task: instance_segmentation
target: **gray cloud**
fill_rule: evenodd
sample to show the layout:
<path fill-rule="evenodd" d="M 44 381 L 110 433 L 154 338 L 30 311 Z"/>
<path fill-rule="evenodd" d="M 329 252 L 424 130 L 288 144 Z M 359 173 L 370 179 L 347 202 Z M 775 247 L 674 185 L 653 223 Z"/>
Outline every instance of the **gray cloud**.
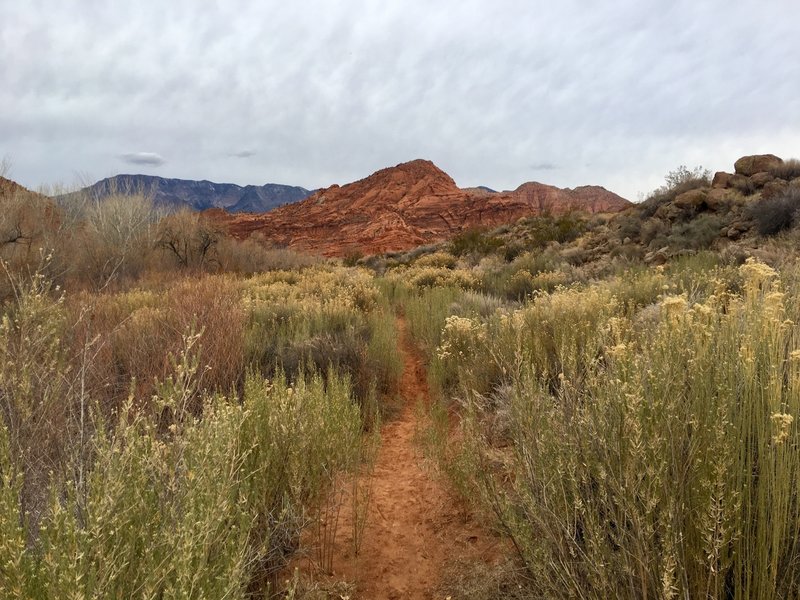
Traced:
<path fill-rule="evenodd" d="M 229 155 L 230 157 L 242 159 L 250 158 L 258 154 L 252 150 L 242 150 L 240 151 L 234 152 Z"/>
<path fill-rule="evenodd" d="M 117 173 L 119 148 L 156 148 L 170 159 L 166 176 L 247 183 L 280 182 L 312 188 L 359 179 L 380 168 L 418 157 L 432 159 L 461 185 L 511 189 L 532 178 L 531 159 L 561 168 L 543 171 L 543 182 L 563 186 L 599 184 L 631 198 L 661 185 L 664 174 L 681 164 L 728 170 L 739 155 L 758 152 L 800 155 L 797 99 L 800 95 L 800 62 L 788 58 L 800 54 L 800 36 L 796 36 L 796 0 L 772 0 L 768 11 L 757 0 L 621 0 L 611 3 L 526 0 L 409 0 L 403 3 L 309 0 L 303 3 L 254 3 L 243 0 L 198 5 L 196 1 L 105 3 L 89 0 L 0 2 L 0 132 L 0 153 L 14 160 L 14 176 L 27 186 L 68 179 L 77 170 L 98 178 Z M 249 160 L 222 160 L 232 149 L 259 149 Z"/>
<path fill-rule="evenodd" d="M 120 159 L 129 164 L 140 165 L 161 166 L 166 162 L 164 158 L 157 153 L 147 152 L 136 152 L 134 153 L 127 153 L 120 155 Z"/>
<path fill-rule="evenodd" d="M 541 163 L 536 163 L 529 166 L 532 171 L 551 171 L 560 169 L 560 166 L 550 162 L 539 162 Z"/>

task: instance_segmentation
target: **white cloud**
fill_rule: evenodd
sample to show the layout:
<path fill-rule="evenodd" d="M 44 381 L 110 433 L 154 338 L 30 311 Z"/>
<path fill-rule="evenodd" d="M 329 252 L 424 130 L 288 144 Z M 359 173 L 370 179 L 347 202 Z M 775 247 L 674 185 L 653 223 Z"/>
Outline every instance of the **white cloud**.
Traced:
<path fill-rule="evenodd" d="M 202 2 L 197 1 L 106 3 L 95 0 L 45 0 L 0 3 L 0 132 L 0 154 L 14 159 L 14 175 L 28 186 L 65 179 L 78 170 L 99 178 L 118 172 L 120 151 L 130 148 L 156 148 L 170 159 L 168 176 L 249 183 L 282 182 L 311 188 L 358 179 L 381 167 L 420 157 L 432 159 L 461 185 L 511 189 L 532 178 L 563 186 L 600 184 L 631 198 L 658 185 L 664 173 L 682 163 L 729 169 L 734 155 L 766 150 L 785 155 L 800 154 L 796 98 L 800 97 L 800 36 L 796 36 L 796 0 L 773 0 L 768 11 L 756 0 L 728 1 L 660 0 L 601 3 L 512 0 L 412 0 L 402 3 L 308 0 L 298 3 Z"/>

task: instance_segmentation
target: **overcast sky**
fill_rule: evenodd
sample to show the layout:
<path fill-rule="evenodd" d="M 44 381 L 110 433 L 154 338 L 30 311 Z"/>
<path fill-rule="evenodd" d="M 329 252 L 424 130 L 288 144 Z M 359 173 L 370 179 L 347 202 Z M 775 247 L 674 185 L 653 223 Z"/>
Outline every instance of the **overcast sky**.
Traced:
<path fill-rule="evenodd" d="M 598 183 L 633 200 L 662 183 L 664 174 L 681 164 L 731 170 L 733 160 L 744 154 L 771 152 L 785 157 L 800 156 L 800 2 L 796 0 L 649 1 L 645 0 L 396 0 L 264 1 L 146 0 L 106 2 L 90 0 L 0 0 L 0 156 L 11 160 L 10 177 L 27 186 L 98 179 L 120 172 L 239 183 L 284 183 L 312 188 L 359 179 L 378 169 L 416 158 L 430 158 L 460 185 L 510 189 L 531 180 L 566 186 Z"/>

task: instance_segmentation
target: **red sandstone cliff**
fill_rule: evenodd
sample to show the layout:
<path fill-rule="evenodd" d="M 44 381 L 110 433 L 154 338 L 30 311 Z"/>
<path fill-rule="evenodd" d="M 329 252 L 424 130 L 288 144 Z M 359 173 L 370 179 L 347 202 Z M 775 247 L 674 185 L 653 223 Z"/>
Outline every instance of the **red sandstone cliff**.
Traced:
<path fill-rule="evenodd" d="M 232 235 L 242 238 L 258 231 L 274 243 L 300 250 L 330 256 L 341 256 L 355 252 L 371 254 L 408 249 L 422 244 L 441 241 L 471 227 L 493 227 L 525 217 L 546 213 L 556 214 L 577 210 L 591 213 L 620 211 L 631 205 L 628 201 L 601 187 L 585 186 L 572 189 L 562 189 L 538 183 L 525 183 L 513 191 L 493 192 L 481 189 L 460 189 L 449 176 L 428 160 L 416 160 L 381 170 L 364 179 L 342 186 L 335 185 L 315 193 L 305 200 L 264 213 L 231 215 L 215 212 L 214 217 L 227 226 Z"/>

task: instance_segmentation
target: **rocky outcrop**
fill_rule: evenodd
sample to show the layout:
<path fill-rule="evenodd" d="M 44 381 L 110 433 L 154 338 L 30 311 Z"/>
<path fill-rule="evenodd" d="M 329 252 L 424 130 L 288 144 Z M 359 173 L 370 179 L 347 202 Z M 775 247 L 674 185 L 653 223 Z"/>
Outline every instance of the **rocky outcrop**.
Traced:
<path fill-rule="evenodd" d="M 765 154 L 763 155 L 753 155 L 741 157 L 734 163 L 735 173 L 749 177 L 759 173 L 767 172 L 783 163 L 783 159 L 771 154 Z"/>
<path fill-rule="evenodd" d="M 618 227 L 624 244 L 643 242 L 649 246 L 649 251 L 643 258 L 649 264 L 658 264 L 684 250 L 692 250 L 697 247 L 722 247 L 730 241 L 749 237 L 754 232 L 754 216 L 758 211 L 759 202 L 786 194 L 794 186 L 800 187 L 800 178 L 794 179 L 800 170 L 800 161 L 791 160 L 785 162 L 774 154 L 744 156 L 735 162 L 735 173 L 716 172 L 710 184 L 701 180 L 687 181 L 694 187 L 685 191 L 685 181 L 671 190 L 661 191 L 613 220 L 614 226 Z M 691 248 L 680 248 L 688 244 Z"/>
<path fill-rule="evenodd" d="M 364 179 L 342 186 L 335 185 L 319 191 L 302 201 L 262 214 L 226 215 L 221 219 L 234 236 L 242 238 L 258 232 L 272 243 L 327 256 L 342 256 L 355 253 L 370 254 L 405 250 L 423 244 L 443 241 L 469 228 L 498 226 L 525 217 L 547 213 L 556 214 L 578 210 L 588 212 L 616 212 L 631 206 L 629 202 L 601 187 L 587 186 L 571 189 L 561 189 L 539 183 L 525 183 L 513 191 L 495 192 L 487 188 L 460 189 L 452 178 L 429 161 L 416 160 L 379 171 Z"/>
<path fill-rule="evenodd" d="M 795 161 L 784 163 L 783 159 L 771 154 L 745 156 L 735 161 L 735 174 L 720 172 L 715 174 L 711 187 L 737 192 L 745 196 L 752 196 L 759 195 L 764 198 L 773 196 L 782 192 L 791 185 L 795 185 L 794 181 L 786 180 L 787 174 L 780 174 L 780 167 L 792 165 Z"/>

